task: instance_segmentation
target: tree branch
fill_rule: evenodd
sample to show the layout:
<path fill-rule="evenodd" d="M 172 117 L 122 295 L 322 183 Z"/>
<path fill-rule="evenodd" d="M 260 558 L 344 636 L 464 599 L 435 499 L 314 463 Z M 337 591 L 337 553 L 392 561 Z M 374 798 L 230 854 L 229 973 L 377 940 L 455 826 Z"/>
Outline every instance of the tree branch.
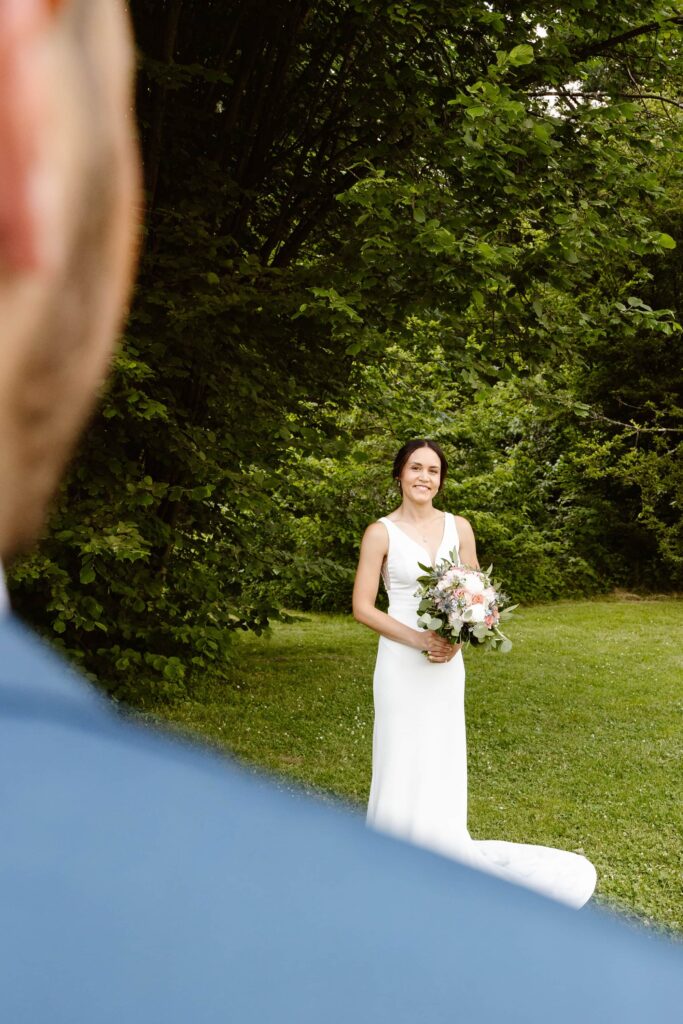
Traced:
<path fill-rule="evenodd" d="M 596 97 L 602 99 L 610 99 L 605 93 L 600 91 L 570 91 L 564 89 L 531 93 L 533 98 L 544 97 L 551 97 L 570 100 L 591 97 Z M 631 94 L 619 92 L 612 95 L 618 98 L 638 100 L 649 99 L 672 105 L 683 110 L 683 102 L 678 101 L 659 94 L 643 93 L 635 93 Z"/>
<path fill-rule="evenodd" d="M 657 31 L 665 24 L 672 24 L 683 25 L 683 16 L 675 16 L 660 22 L 658 21 L 635 27 L 629 30 L 573 52 L 573 56 L 580 61 L 589 57 L 598 55 L 614 48 L 622 43 L 634 38 Z"/>
<path fill-rule="evenodd" d="M 148 206 L 151 211 L 154 207 L 162 152 L 163 134 L 168 85 L 156 82 L 154 89 L 154 96 L 149 137 L 149 148 L 145 163 L 147 179 Z M 174 63 L 174 55 L 183 0 L 172 0 L 168 10 L 163 38 L 161 60 L 169 66 Z"/>
<path fill-rule="evenodd" d="M 663 103 L 672 105 L 683 110 L 683 102 L 678 101 L 662 95 L 657 94 L 643 93 L 639 93 L 635 94 L 620 93 L 616 94 L 621 98 L 634 99 L 647 99 L 659 101 Z"/>

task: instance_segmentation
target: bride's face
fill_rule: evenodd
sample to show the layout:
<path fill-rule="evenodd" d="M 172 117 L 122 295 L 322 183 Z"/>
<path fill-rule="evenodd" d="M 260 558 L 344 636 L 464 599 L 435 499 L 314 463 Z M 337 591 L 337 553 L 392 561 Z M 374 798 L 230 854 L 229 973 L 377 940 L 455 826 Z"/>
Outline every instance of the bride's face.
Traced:
<path fill-rule="evenodd" d="M 431 448 L 425 447 L 415 450 L 406 462 L 400 476 L 403 497 L 420 504 L 425 504 L 430 502 L 438 491 L 441 477 L 441 465 L 439 457 Z"/>

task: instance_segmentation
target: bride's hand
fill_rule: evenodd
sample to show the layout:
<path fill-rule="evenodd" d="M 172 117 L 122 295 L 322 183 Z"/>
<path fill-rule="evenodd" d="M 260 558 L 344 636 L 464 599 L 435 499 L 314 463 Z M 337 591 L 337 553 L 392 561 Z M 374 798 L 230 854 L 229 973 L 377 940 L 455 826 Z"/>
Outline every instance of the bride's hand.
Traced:
<path fill-rule="evenodd" d="M 420 635 L 421 642 L 420 647 L 427 652 L 428 657 L 431 662 L 440 663 L 444 663 L 450 661 L 460 649 L 460 644 L 454 645 L 446 640 L 434 631 L 428 631 Z"/>
<path fill-rule="evenodd" d="M 449 650 L 445 661 L 450 661 L 457 653 L 461 648 L 462 644 L 449 644 Z"/>

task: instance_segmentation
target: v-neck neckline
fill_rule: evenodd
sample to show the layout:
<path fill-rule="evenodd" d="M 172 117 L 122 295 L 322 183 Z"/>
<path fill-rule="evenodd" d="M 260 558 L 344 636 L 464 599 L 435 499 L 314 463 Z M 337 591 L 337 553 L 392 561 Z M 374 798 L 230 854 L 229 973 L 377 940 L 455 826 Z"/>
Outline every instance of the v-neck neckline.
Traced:
<path fill-rule="evenodd" d="M 383 517 L 389 522 L 401 533 L 417 547 L 428 555 L 428 560 L 433 569 L 435 568 L 439 553 L 446 537 L 447 521 L 448 513 L 444 511 L 442 535 L 438 546 L 436 550 L 434 559 L 432 560 L 430 551 L 423 545 L 418 542 L 392 520 L 388 517 Z"/>

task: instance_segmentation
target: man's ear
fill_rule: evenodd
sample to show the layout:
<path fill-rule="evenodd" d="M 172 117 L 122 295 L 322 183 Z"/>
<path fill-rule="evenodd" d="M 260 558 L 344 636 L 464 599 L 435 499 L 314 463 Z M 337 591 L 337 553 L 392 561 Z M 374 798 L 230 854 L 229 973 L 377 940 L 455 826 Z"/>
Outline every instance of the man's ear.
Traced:
<path fill-rule="evenodd" d="M 43 270 L 51 263 L 49 238 L 52 220 L 48 206 L 54 199 L 49 164 L 41 144 L 49 117 L 49 64 L 46 54 L 49 33 L 54 19 L 65 5 L 65 0 L 0 0 L 0 271 L 31 272 Z"/>

